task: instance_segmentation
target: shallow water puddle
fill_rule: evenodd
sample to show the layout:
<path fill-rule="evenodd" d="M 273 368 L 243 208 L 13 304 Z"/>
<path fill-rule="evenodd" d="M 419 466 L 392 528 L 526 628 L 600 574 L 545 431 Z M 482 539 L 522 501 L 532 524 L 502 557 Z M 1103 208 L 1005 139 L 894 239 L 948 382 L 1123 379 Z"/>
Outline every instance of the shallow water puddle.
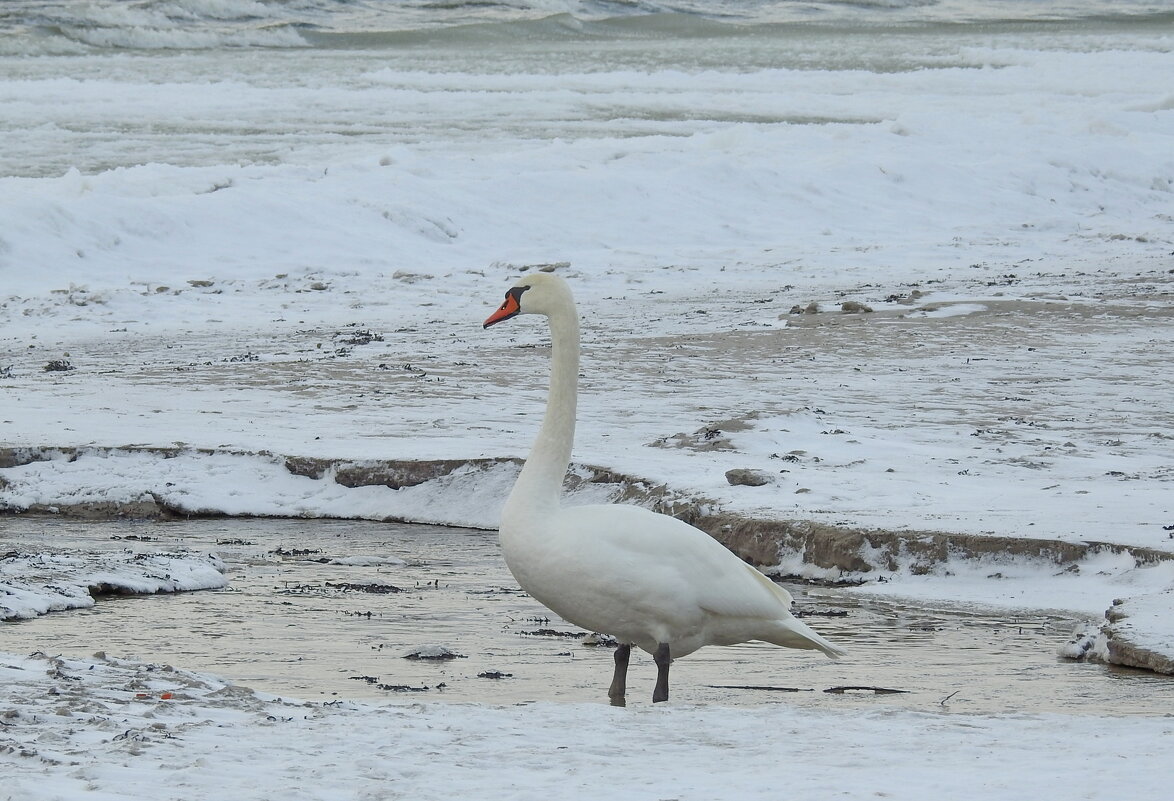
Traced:
<path fill-rule="evenodd" d="M 258 690 L 309 700 L 337 698 L 408 698 L 493 703 L 517 703 L 542 700 L 605 702 L 612 668 L 611 648 L 584 643 L 580 629 L 555 617 L 519 590 L 502 561 L 494 532 L 358 521 L 223 519 L 156 523 L 8 517 L 0 521 L 0 549 L 187 549 L 216 552 L 230 565 L 228 590 L 101 600 L 93 609 L 51 614 L 32 621 L 0 624 L 0 650 L 87 656 L 97 651 L 215 673 Z M 1052 615 L 933 609 L 866 599 L 839 589 L 792 587 L 797 609 L 815 629 L 850 650 L 850 657 L 835 663 L 816 653 L 757 644 L 705 649 L 673 664 L 673 702 L 736 705 L 780 703 L 834 707 L 889 707 L 976 712 L 1152 713 L 1156 696 L 1174 693 L 1174 682 L 1148 673 L 1070 662 L 1055 656 L 1077 621 Z M 648 704 L 656 671 L 649 656 L 637 653 L 629 673 L 629 704 Z M 456 656 L 430 659 L 440 646 Z M 418 649 L 423 658 L 404 658 Z"/>

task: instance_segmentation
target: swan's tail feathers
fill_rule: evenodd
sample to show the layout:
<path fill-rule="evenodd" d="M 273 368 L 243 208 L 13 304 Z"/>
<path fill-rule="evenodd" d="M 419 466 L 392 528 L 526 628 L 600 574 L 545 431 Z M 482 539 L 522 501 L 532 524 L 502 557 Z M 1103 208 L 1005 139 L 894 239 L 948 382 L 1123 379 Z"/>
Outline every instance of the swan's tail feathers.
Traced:
<path fill-rule="evenodd" d="M 824 638 L 798 619 L 792 618 L 776 621 L 776 628 L 771 637 L 765 638 L 768 642 L 790 648 L 819 650 L 830 658 L 835 659 L 845 656 L 847 652 Z"/>
<path fill-rule="evenodd" d="M 825 639 L 805 624 L 793 617 L 786 611 L 784 618 L 774 621 L 775 625 L 771 635 L 761 639 L 784 647 L 819 650 L 832 659 L 837 659 L 847 654 L 844 650 Z M 793 599 L 788 592 L 759 571 L 747 565 L 747 568 L 761 584 L 769 589 L 782 605 L 784 610 L 789 610 Z"/>

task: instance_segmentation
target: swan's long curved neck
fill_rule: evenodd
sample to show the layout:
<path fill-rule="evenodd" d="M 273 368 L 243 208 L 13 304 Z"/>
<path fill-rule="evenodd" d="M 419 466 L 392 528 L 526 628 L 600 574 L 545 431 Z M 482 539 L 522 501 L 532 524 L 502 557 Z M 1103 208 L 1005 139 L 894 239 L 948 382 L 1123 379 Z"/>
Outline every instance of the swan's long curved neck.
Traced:
<path fill-rule="evenodd" d="M 559 507 L 563 481 L 570 462 L 575 431 L 580 348 L 578 317 L 572 301 L 565 303 L 549 314 L 552 342 L 550 384 L 546 412 L 535 442 L 505 506 L 505 515 L 554 513 Z"/>

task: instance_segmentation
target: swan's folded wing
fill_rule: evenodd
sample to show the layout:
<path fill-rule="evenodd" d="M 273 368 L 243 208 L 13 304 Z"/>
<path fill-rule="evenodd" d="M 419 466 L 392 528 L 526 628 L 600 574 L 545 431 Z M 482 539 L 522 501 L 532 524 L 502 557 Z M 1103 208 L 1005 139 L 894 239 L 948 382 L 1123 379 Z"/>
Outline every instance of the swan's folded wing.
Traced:
<path fill-rule="evenodd" d="M 726 617 L 745 617 L 771 620 L 787 615 L 793 599 L 788 593 L 703 531 L 682 521 L 638 507 L 621 505 L 600 505 L 567 508 L 576 518 L 579 525 L 590 525 L 601 546 L 621 560 L 630 560 L 643 566 L 644 571 L 661 577 L 660 583 L 672 583 L 691 595 L 698 607 L 711 614 Z"/>

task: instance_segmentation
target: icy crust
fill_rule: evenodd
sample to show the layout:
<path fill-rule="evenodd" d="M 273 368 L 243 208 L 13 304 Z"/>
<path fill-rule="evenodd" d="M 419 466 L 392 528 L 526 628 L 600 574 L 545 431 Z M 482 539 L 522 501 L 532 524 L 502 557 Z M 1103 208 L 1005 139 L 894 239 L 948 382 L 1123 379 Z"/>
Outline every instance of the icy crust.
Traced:
<path fill-rule="evenodd" d="M 1060 655 L 1072 659 L 1081 659 L 1144 669 L 1165 674 L 1174 674 L 1174 635 L 1171 631 L 1170 622 L 1174 617 L 1174 589 L 1115 600 L 1100 623 L 1091 622 L 1076 632 L 1070 642 L 1060 650 Z"/>
<path fill-rule="evenodd" d="M 1174 674 L 1174 631 L 1171 626 L 1174 615 L 1174 589 L 1162 592 L 1120 599 L 1106 612 L 1106 623 L 1102 630 L 1106 636 L 1107 662 L 1146 669 L 1165 674 Z"/>
<path fill-rule="evenodd" d="M 183 515 L 230 515 L 385 519 L 395 511 L 389 500 L 397 496 L 381 487 L 351 487 L 291 472 L 281 458 L 263 454 L 242 454 L 183 451 L 163 454 L 149 451 L 85 450 L 35 461 L 6 471 L 2 504 L 13 511 L 95 511 L 124 509 L 132 516 L 153 516 L 168 511 Z M 398 497 L 402 511 L 411 512 L 410 491 Z M 453 524 L 469 524 L 465 519 L 452 519 Z"/>
<path fill-rule="evenodd" d="M 1022 715 L 1001 717 L 903 711 L 809 710 L 770 704 L 757 709 L 537 704 L 509 707 L 444 704 L 305 703 L 260 694 L 210 675 L 105 657 L 81 660 L 0 653 L 0 766 L 6 796 L 24 801 L 82 797 L 99 799 L 232 798 L 236 801 L 270 801 L 276 796 L 301 799 L 392 798 L 597 799 L 602 776 L 622 776 L 626 799 L 701 798 L 777 799 L 781 781 L 795 797 L 895 797 L 909 800 L 991 798 L 1030 801 L 1049 796 L 1057 785 L 1078 787 L 1085 798 L 1114 798 L 1125 785 L 1142 797 L 1160 798 L 1168 788 L 1168 756 L 1174 721 L 1168 717 L 1112 718 Z"/>
<path fill-rule="evenodd" d="M 496 527 L 502 506 L 520 466 L 509 460 L 481 460 L 410 463 L 289 458 L 266 453 L 217 452 L 191 449 L 152 449 L 86 448 L 7 451 L 7 462 L 13 466 L 0 470 L 0 511 L 141 517 L 212 515 L 390 520 L 489 529 Z"/>
<path fill-rule="evenodd" d="M 153 594 L 226 587 L 223 563 L 213 555 L 158 553 L 138 553 L 124 551 L 95 553 L 76 552 L 26 554 L 13 551 L 0 557 L 0 620 L 32 618 L 50 612 L 94 606 L 96 596 L 106 594 Z"/>
<path fill-rule="evenodd" d="M 74 516 L 159 518 L 209 515 L 365 519 L 494 529 L 521 464 L 521 459 L 351 460 L 198 449 L 89 447 L 60 449 L 0 449 L 0 511 L 61 514 Z M 875 577 L 889 573 L 912 576 L 954 575 L 951 563 L 981 562 L 981 570 L 999 571 L 1018 562 L 1072 575 L 1090 571 L 1105 575 L 1174 559 L 1174 540 L 1155 540 L 1152 547 L 1119 541 L 1031 536 L 1026 532 L 1004 535 L 888 529 L 820 523 L 761 508 L 757 516 L 700 494 L 606 468 L 578 463 L 570 469 L 563 488 L 566 504 L 633 503 L 685 520 L 710 533 L 747 560 L 801 578 L 838 580 Z"/>

